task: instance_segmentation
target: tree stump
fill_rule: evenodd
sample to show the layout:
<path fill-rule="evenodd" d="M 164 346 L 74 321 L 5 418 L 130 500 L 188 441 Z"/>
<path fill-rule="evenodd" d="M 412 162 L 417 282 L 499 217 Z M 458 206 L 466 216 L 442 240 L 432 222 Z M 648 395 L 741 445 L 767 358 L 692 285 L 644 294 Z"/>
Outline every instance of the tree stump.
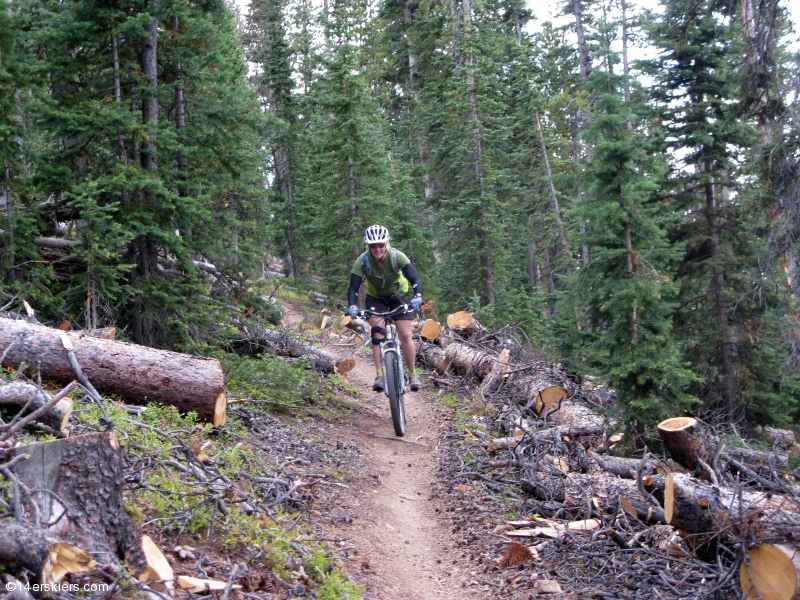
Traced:
<path fill-rule="evenodd" d="M 26 504 L 28 515 L 38 513 L 41 525 L 58 537 L 80 547 L 90 553 L 99 563 L 118 566 L 123 559 L 133 562 L 141 561 L 138 530 L 125 510 L 123 499 L 123 459 L 117 435 L 113 432 L 99 432 L 57 440 L 20 446 L 8 450 L 9 458 L 28 454 L 28 459 L 16 463 L 13 468 L 18 478 L 33 492 L 27 500 L 36 502 L 36 508 Z"/>
<path fill-rule="evenodd" d="M 673 460 L 691 471 L 696 471 L 701 466 L 701 462 L 707 465 L 711 462 L 710 453 L 706 439 L 703 435 L 696 419 L 689 417 L 678 417 L 665 420 L 658 424 L 657 428 L 666 448 Z"/>

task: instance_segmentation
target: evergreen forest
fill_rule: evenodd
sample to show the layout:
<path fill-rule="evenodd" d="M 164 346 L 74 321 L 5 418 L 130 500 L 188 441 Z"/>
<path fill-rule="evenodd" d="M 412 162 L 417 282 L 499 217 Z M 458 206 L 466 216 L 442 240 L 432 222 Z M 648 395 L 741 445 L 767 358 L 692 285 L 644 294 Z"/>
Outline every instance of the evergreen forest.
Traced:
<path fill-rule="evenodd" d="M 363 231 L 374 222 L 388 226 L 394 244 L 412 259 L 439 314 L 468 309 L 488 328 L 509 327 L 571 372 L 609 382 L 632 421 L 643 425 L 681 414 L 696 414 L 713 423 L 789 426 L 800 422 L 800 56 L 786 0 L 665 0 L 652 12 L 625 0 L 560 0 L 557 20 L 518 0 L 253 0 L 245 12 L 220 0 L 7 0 L 0 12 L 0 307 L 27 302 L 50 324 L 66 319 L 86 329 L 116 324 L 135 343 L 201 354 L 222 346 L 231 311 L 269 313 L 265 297 L 278 280 L 263 277 L 270 259 L 281 258 L 284 283 L 344 299 L 351 264 L 363 249 Z M 213 268 L 216 282 L 209 286 L 205 273 Z"/>

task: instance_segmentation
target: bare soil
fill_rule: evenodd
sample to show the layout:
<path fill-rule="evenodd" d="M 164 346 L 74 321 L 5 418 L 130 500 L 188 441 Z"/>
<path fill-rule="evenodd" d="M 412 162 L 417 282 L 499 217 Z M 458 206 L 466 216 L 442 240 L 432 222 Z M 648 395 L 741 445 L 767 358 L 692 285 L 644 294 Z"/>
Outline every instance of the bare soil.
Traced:
<path fill-rule="evenodd" d="M 437 495 L 437 454 L 440 444 L 450 427 L 449 411 L 438 403 L 433 389 L 423 381 L 423 389 L 406 394 L 407 429 L 405 438 L 395 437 L 387 397 L 370 389 L 376 373 L 370 356 L 365 352 L 355 352 L 356 368 L 345 376 L 358 390 L 354 413 L 327 428 L 329 432 L 358 447 L 359 456 L 344 487 L 338 491 L 329 508 L 330 512 L 319 524 L 334 547 L 339 549 L 355 579 L 365 584 L 368 599 L 426 600 L 430 599 L 457 600 L 487 597 L 468 587 L 471 576 L 469 562 L 454 558 L 458 544 Z"/>

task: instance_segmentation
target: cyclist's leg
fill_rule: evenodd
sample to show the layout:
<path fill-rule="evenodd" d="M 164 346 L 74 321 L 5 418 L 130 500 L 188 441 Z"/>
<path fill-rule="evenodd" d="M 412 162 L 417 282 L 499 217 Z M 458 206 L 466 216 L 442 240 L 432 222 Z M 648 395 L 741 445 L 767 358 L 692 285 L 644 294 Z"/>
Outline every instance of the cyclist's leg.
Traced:
<path fill-rule="evenodd" d="M 382 340 L 385 336 L 380 333 L 375 331 L 375 328 L 383 329 L 385 325 L 384 320 L 378 317 L 370 317 L 369 322 L 372 328 L 371 337 L 373 341 L 372 348 L 374 363 L 377 372 L 381 370 L 381 359 L 380 346 L 374 343 L 374 340 Z"/>
<path fill-rule="evenodd" d="M 409 372 L 413 373 L 415 369 L 415 348 L 412 337 L 412 320 L 402 320 L 398 319 L 396 322 L 398 339 L 400 339 L 403 356 L 404 360 Z"/>

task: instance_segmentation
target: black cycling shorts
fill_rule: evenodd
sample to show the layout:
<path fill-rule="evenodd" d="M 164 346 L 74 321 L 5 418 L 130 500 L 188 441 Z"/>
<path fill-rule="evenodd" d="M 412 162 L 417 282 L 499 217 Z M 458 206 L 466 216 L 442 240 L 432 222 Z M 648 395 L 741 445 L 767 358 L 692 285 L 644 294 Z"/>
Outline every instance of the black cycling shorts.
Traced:
<path fill-rule="evenodd" d="M 408 312 L 403 313 L 399 313 L 395 316 L 395 320 L 413 320 L 414 316 L 414 312 L 411 308 L 411 294 L 406 294 L 400 297 L 381 298 L 366 296 L 365 303 L 366 309 L 376 312 L 388 312 L 395 309 L 403 304 L 407 305 L 409 308 Z"/>

